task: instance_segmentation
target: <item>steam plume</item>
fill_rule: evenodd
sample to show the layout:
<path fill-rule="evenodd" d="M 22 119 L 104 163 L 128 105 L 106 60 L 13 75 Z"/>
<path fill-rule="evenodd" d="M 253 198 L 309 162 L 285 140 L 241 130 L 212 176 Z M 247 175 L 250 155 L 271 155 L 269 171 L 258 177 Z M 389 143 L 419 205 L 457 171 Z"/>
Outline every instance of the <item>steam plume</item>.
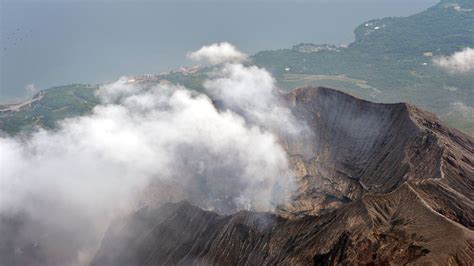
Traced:
<path fill-rule="evenodd" d="M 152 184 L 177 184 L 180 197 L 202 207 L 224 213 L 245 209 L 270 211 L 278 204 L 286 200 L 292 188 L 292 178 L 285 152 L 269 129 L 279 129 L 285 123 L 286 128 L 296 128 L 297 124 L 287 109 L 278 102 L 273 79 L 265 69 L 230 63 L 221 66 L 205 85 L 210 95 L 224 102 L 226 107 L 218 111 L 208 96 L 192 92 L 183 87 L 174 85 L 160 85 L 150 88 L 128 83 L 126 78 L 102 86 L 97 93 L 102 102 L 87 116 L 64 120 L 56 131 L 40 130 L 27 139 L 0 137 L 1 188 L 0 215 L 6 217 L 20 213 L 26 217 L 16 237 L 15 248 L 20 250 L 29 242 L 40 243 L 51 264 L 82 264 L 87 262 L 111 220 L 118 215 L 126 214 L 135 209 L 144 196 L 142 192 Z M 237 56 L 230 56 L 228 43 L 209 48 L 213 51 L 210 61 L 223 62 Z M 197 51 L 209 51 L 205 47 Z"/>

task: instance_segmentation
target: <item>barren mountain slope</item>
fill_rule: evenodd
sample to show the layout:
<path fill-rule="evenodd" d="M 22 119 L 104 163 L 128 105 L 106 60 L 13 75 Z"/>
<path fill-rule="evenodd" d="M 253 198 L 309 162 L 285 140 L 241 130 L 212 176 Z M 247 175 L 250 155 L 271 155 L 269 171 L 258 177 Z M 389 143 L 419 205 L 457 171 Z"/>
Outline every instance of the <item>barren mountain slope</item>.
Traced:
<path fill-rule="evenodd" d="M 367 196 L 333 212 L 318 217 L 308 216 L 298 219 L 285 219 L 273 214 L 265 213 L 255 213 L 244 211 L 228 216 L 220 216 L 211 212 L 204 211 L 186 202 L 167 204 L 156 210 L 143 209 L 111 228 L 104 240 L 103 244 L 92 265 L 112 265 L 203 264 L 235 265 L 248 263 L 253 264 L 324 264 L 340 263 L 347 264 L 374 263 L 378 264 L 391 262 L 399 264 L 413 262 L 439 263 L 444 264 L 448 262 L 466 265 L 474 259 L 474 236 L 473 232 L 441 216 L 428 207 L 407 184 L 393 192 L 383 196 Z"/>
<path fill-rule="evenodd" d="M 292 91 L 286 97 L 295 115 L 309 125 L 311 133 L 294 139 L 283 138 L 301 184 L 299 193 L 293 207 L 286 209 L 292 212 L 306 212 L 317 214 L 323 210 L 336 208 L 359 197 L 366 192 L 377 193 L 389 192 L 400 186 L 403 182 L 407 182 L 427 200 L 433 208 L 472 229 L 473 213 L 474 183 L 474 142 L 470 137 L 457 130 L 446 127 L 431 113 L 425 112 L 405 103 L 393 104 L 379 104 L 358 99 L 341 92 L 325 88 L 305 88 Z M 467 220 L 461 221 L 465 216 L 470 216 Z"/>
<path fill-rule="evenodd" d="M 454 264 L 467 265 L 474 260 L 473 204 L 474 170 L 474 144 L 472 139 L 459 131 L 447 128 L 432 115 L 407 104 L 377 104 L 361 100 L 340 92 L 324 88 L 304 88 L 293 91 L 284 96 L 296 116 L 307 123 L 310 130 L 297 138 L 281 135 L 281 140 L 288 153 L 296 173 L 299 186 L 292 204 L 280 207 L 276 214 L 245 212 L 224 216 L 202 210 L 185 202 L 164 205 L 156 209 L 145 208 L 111 226 L 92 265 L 122 265 L 191 264 L 275 264 L 315 264 L 406 263 Z"/>

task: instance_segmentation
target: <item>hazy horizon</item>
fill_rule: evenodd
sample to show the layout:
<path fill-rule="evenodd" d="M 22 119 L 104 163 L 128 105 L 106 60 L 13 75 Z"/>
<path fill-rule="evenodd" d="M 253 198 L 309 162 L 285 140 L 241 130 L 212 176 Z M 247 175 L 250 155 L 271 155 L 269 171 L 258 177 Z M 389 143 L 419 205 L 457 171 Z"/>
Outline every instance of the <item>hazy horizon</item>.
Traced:
<path fill-rule="evenodd" d="M 183 265 L 405 265 L 410 264 L 471 265 L 474 257 L 473 179 L 474 137 L 474 0 L 0 0 L 0 236 L 0 265 L 88 266 Z"/>
<path fill-rule="evenodd" d="M 207 43 L 226 41 L 233 43 L 250 55 L 262 50 L 286 48 L 302 42 L 338 44 L 347 44 L 353 41 L 353 28 L 367 20 L 391 16 L 406 16 L 422 11 L 439 1 L 421 0 L 414 2 L 389 0 L 379 1 L 338 1 L 334 2 L 316 1 L 246 2 L 181 1 L 173 3 L 165 1 L 130 1 L 114 2 L 70 1 L 4 1 L 1 8 L 2 17 L 1 30 L 1 73 L 0 102 L 12 101 L 29 97 L 27 88 L 45 89 L 52 86 L 77 83 L 97 83 L 114 80 L 123 75 L 132 75 L 168 71 L 183 65 L 192 64 L 182 55 Z"/>

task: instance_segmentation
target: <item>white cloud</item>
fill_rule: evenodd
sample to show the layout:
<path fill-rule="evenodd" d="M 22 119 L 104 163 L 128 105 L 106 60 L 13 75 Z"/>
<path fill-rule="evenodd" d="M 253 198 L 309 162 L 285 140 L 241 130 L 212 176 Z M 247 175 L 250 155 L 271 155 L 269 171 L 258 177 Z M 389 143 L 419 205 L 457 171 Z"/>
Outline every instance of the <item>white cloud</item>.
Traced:
<path fill-rule="evenodd" d="M 241 114 L 248 120 L 252 122 L 263 126 L 269 129 L 273 129 L 287 133 L 299 133 L 304 127 L 292 115 L 289 109 L 281 102 L 279 92 L 275 85 L 275 81 L 271 75 L 267 70 L 254 66 L 246 67 L 241 64 L 227 63 L 217 70 L 214 74 L 213 78 L 204 83 L 204 87 L 212 97 L 222 101 L 226 107 Z"/>
<path fill-rule="evenodd" d="M 188 58 L 195 61 L 201 61 L 213 65 L 220 64 L 226 62 L 241 62 L 247 59 L 248 56 L 237 49 L 236 47 L 229 43 L 225 42 L 215 43 L 208 46 L 204 46 L 198 50 L 193 52 L 188 53 Z"/>
<path fill-rule="evenodd" d="M 448 4 L 444 7 L 449 8 L 450 8 L 456 11 L 461 12 L 469 12 L 474 11 L 474 9 L 464 8 L 459 5 L 460 4 L 454 3 L 450 3 L 452 4 Z"/>
<path fill-rule="evenodd" d="M 433 59 L 434 64 L 438 66 L 446 71 L 450 73 L 461 73 L 461 74 L 474 72 L 474 49 L 470 48 L 466 48 L 461 51 L 455 53 L 450 56 L 444 56 Z"/>
<path fill-rule="evenodd" d="M 461 102 L 455 102 L 451 104 L 451 105 L 454 111 L 460 113 L 463 118 L 466 118 L 472 121 L 474 120 L 474 107 L 469 106 Z"/>
<path fill-rule="evenodd" d="M 275 136 L 255 125 L 248 124 L 237 114 L 229 111 L 219 112 L 208 97 L 203 95 L 195 95 L 181 87 L 169 86 L 159 86 L 152 89 L 123 98 L 116 104 L 103 105 L 96 107 L 92 115 L 64 121 L 57 132 L 40 131 L 32 136 L 27 142 L 6 138 L 1 139 L 1 158 L 9 162 L 2 163 L 2 182 L 7 183 L 20 181 L 21 186 L 12 186 L 13 191 L 1 193 L 8 196 L 8 205 L 5 200 L 0 203 L 0 211 L 12 206 L 11 201 L 21 203 L 16 207 L 21 207 L 26 197 L 49 190 L 52 197 L 64 197 L 72 201 L 78 200 L 92 209 L 97 202 L 114 204 L 121 205 L 122 200 L 128 201 L 127 194 L 132 190 L 144 187 L 151 178 L 167 179 L 192 178 L 195 170 L 192 165 L 202 164 L 211 179 L 219 171 L 223 182 L 236 182 L 235 197 L 258 198 L 258 201 L 249 200 L 253 207 L 262 205 L 265 210 L 272 207 L 270 190 L 277 179 L 287 174 L 288 167 L 284 151 L 277 143 Z M 121 80 L 116 83 L 105 86 L 100 91 L 106 91 L 113 87 L 127 86 Z M 183 160 L 184 155 L 191 170 L 178 163 Z M 219 163 L 213 160 L 205 161 L 206 156 L 219 158 Z M 188 157 L 192 150 L 200 151 L 195 157 Z M 189 149 L 187 154 L 180 149 Z M 217 190 L 215 197 L 221 196 Z"/>
<path fill-rule="evenodd" d="M 101 99 L 103 103 L 112 103 L 117 101 L 124 97 L 127 97 L 131 95 L 136 94 L 140 91 L 141 87 L 139 86 L 133 86 L 128 82 L 130 78 L 126 77 L 121 77 L 118 81 L 111 83 L 107 84 L 106 86 L 102 86 L 101 89 L 97 92 L 97 96 Z"/>
<path fill-rule="evenodd" d="M 74 261 L 86 261 L 100 240 L 111 219 L 134 209 L 145 188 L 155 181 L 178 184 L 180 192 L 171 191 L 199 206 L 221 212 L 232 212 L 242 209 L 269 211 L 288 198 L 293 187 L 293 180 L 286 153 L 271 129 L 298 127 L 296 122 L 289 111 L 279 102 L 273 78 L 266 70 L 255 67 L 245 67 L 239 64 L 223 64 L 206 84 L 208 92 L 224 103 L 226 107 L 218 111 L 208 96 L 191 92 L 183 87 L 171 85 L 160 85 L 152 88 L 140 87 L 123 78 L 100 88 L 98 95 L 102 102 L 90 115 L 63 121 L 57 131 L 42 130 L 33 134 L 27 139 L 0 137 L 0 163 L 1 167 L 0 184 L 0 213 L 26 212 L 31 222 L 25 225 L 26 238 L 35 241 L 41 238 L 41 244 L 46 246 L 46 250 L 61 250 L 62 265 L 70 265 Z M 154 197 L 161 197 L 161 193 L 154 193 Z"/>

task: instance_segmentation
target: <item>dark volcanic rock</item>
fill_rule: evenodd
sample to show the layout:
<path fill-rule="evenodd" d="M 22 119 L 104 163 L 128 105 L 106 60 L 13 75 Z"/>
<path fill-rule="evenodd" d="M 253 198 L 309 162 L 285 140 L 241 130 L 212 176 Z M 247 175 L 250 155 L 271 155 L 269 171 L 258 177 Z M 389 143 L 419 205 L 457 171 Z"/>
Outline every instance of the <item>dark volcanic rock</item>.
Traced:
<path fill-rule="evenodd" d="M 319 216 L 309 216 L 298 219 L 285 219 L 273 214 L 265 213 L 240 212 L 234 215 L 222 216 L 202 210 L 187 203 L 167 204 L 157 210 L 141 210 L 123 224 L 117 232 L 109 233 L 92 265 L 143 265 L 180 264 L 255 265 L 284 264 L 288 265 L 309 264 L 325 265 L 340 264 L 386 264 L 390 263 L 403 264 L 412 262 L 433 264 L 434 262 L 467 264 L 474 259 L 473 254 L 474 233 L 431 210 L 407 184 L 393 192 L 382 196 L 367 196 L 333 212 Z M 144 219 L 149 226 L 137 231 L 136 227 L 142 224 Z M 128 238 L 124 239 L 124 233 Z"/>
<path fill-rule="evenodd" d="M 286 97 L 295 115 L 302 120 L 307 122 L 312 133 L 294 140 L 286 140 L 288 153 L 295 164 L 302 186 L 293 207 L 287 210 L 291 212 L 303 211 L 307 213 L 318 214 L 322 211 L 337 208 L 346 203 L 360 197 L 365 193 L 384 193 L 392 191 L 405 182 L 410 183 L 431 206 L 440 211 L 450 212 L 449 217 L 467 226 L 472 230 L 473 212 L 465 210 L 473 210 L 474 186 L 474 144 L 472 138 L 458 131 L 444 126 L 433 114 L 422 111 L 405 103 L 391 104 L 378 104 L 358 99 L 344 93 L 325 88 L 302 88 L 290 92 Z M 461 221 L 467 215 L 469 219 Z"/>
<path fill-rule="evenodd" d="M 284 95 L 295 116 L 306 123 L 311 130 L 296 138 L 284 135 L 280 136 L 297 176 L 298 190 L 292 203 L 281 207 L 276 214 L 244 212 L 223 216 L 202 210 L 185 202 L 166 204 L 159 208 L 145 208 L 111 225 L 95 258 L 91 265 L 227 264 L 292 264 L 340 265 L 371 264 L 449 264 L 470 265 L 474 260 L 474 147 L 473 139 L 461 132 L 446 127 L 433 115 L 406 104 L 380 104 L 364 101 L 334 90 L 323 88 L 302 88 Z"/>

